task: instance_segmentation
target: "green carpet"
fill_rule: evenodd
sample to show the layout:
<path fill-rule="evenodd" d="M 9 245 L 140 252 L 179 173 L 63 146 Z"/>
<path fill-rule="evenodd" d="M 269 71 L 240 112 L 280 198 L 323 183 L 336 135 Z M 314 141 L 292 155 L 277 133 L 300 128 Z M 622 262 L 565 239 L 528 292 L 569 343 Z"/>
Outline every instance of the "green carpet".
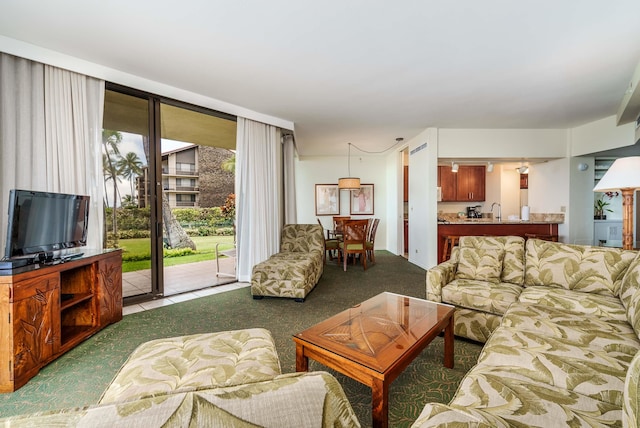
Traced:
<path fill-rule="evenodd" d="M 249 287 L 193 300 L 126 316 L 122 321 L 105 329 L 50 364 L 18 391 L 0 395 L 0 415 L 4 416 L 69 407 L 83 406 L 96 403 L 109 382 L 130 353 L 140 344 L 152 339 L 204 332 L 260 327 L 270 330 L 274 336 L 283 372 L 295 372 L 295 347 L 291 336 L 334 314 L 384 291 L 425 298 L 425 271 L 402 258 L 380 250 L 376 255 L 376 263 L 364 271 L 360 265 L 349 266 L 347 272 L 332 262 L 328 262 L 321 280 L 303 304 L 290 299 L 268 298 L 253 301 Z M 457 339 L 455 345 L 455 369 L 447 369 L 442 366 L 443 342 L 439 336 L 423 352 L 394 382 L 390 389 L 390 427 L 411 426 L 426 403 L 431 401 L 448 402 L 454 394 L 461 379 L 477 360 L 481 345 Z M 363 427 L 371 425 L 371 392 L 369 388 L 332 371 L 341 383 Z M 310 370 L 330 370 L 310 359 Z"/>

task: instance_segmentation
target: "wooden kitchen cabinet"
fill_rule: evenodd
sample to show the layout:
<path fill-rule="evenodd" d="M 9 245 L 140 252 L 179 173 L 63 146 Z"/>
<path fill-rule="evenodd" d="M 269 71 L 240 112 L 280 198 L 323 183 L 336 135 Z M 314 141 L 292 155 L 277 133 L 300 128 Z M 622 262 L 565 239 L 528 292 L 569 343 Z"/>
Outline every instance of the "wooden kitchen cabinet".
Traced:
<path fill-rule="evenodd" d="M 471 165 L 460 165 L 457 173 L 452 172 L 450 166 L 438 166 L 438 186 L 441 187 L 442 202 L 477 202 L 485 200 L 486 172 L 484 165 L 477 166 Z"/>
<path fill-rule="evenodd" d="M 89 252 L 86 256 L 71 261 L 50 265 L 30 265 L 16 269 L 0 272 L 0 392 L 12 392 L 21 387 L 45 365 L 80 343 L 107 325 L 122 320 L 122 283 L 121 250 Z"/>
<path fill-rule="evenodd" d="M 408 169 L 409 167 L 405 165 L 403 169 L 403 177 L 404 181 L 403 182 L 403 200 L 404 202 L 408 202 L 409 196 L 409 182 Z"/>

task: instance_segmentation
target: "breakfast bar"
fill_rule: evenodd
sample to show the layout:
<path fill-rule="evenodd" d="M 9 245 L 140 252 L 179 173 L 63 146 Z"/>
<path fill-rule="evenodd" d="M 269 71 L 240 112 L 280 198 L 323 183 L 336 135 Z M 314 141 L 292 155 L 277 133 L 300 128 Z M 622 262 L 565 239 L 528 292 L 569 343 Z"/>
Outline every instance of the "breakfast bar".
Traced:
<path fill-rule="evenodd" d="M 499 221 L 491 219 L 463 219 L 458 220 L 438 222 L 438 261 L 442 261 L 445 240 L 450 236 L 519 236 L 526 237 L 534 235 L 540 237 L 548 237 L 552 240 L 558 240 L 558 221 Z"/>

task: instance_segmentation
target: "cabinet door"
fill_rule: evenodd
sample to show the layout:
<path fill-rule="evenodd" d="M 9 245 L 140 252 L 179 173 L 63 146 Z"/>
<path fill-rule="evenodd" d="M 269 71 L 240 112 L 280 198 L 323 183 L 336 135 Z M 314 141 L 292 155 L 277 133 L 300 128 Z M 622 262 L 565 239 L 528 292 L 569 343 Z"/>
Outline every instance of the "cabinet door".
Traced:
<path fill-rule="evenodd" d="M 408 187 L 409 183 L 408 170 L 408 166 L 404 166 L 403 171 L 403 180 L 404 178 L 403 187 L 403 200 L 404 202 L 408 202 Z"/>
<path fill-rule="evenodd" d="M 110 257 L 100 260 L 98 264 L 98 290 L 97 290 L 99 302 L 99 326 L 103 327 L 107 325 L 122 320 L 122 263 L 121 254 L 118 253 Z"/>
<path fill-rule="evenodd" d="M 453 173 L 450 166 L 438 166 L 438 184 L 441 188 L 442 202 L 456 201 L 456 190 L 457 184 L 456 175 L 459 173 Z"/>
<path fill-rule="evenodd" d="M 39 368 L 48 362 L 58 350 L 60 345 L 59 296 L 59 282 L 57 273 L 18 282 L 14 286 L 13 323 L 14 349 L 14 381 L 17 386 L 23 384 L 37 372 Z"/>
<path fill-rule="evenodd" d="M 485 166 L 460 166 L 457 175 L 457 201 L 485 201 Z"/>

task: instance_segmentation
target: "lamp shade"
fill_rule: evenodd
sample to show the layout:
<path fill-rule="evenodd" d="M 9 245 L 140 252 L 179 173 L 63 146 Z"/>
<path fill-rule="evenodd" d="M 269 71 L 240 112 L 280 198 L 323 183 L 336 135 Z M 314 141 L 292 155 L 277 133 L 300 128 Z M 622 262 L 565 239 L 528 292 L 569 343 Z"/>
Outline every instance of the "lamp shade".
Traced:
<path fill-rule="evenodd" d="M 346 177 L 342 178 L 339 178 L 338 185 L 339 189 L 342 190 L 357 190 L 361 188 L 360 181 L 360 179 L 355 177 Z"/>
<path fill-rule="evenodd" d="M 594 188 L 593 192 L 612 192 L 627 188 L 635 189 L 636 188 L 640 188 L 640 156 L 620 158 L 615 161 L 602 178 Z"/>

